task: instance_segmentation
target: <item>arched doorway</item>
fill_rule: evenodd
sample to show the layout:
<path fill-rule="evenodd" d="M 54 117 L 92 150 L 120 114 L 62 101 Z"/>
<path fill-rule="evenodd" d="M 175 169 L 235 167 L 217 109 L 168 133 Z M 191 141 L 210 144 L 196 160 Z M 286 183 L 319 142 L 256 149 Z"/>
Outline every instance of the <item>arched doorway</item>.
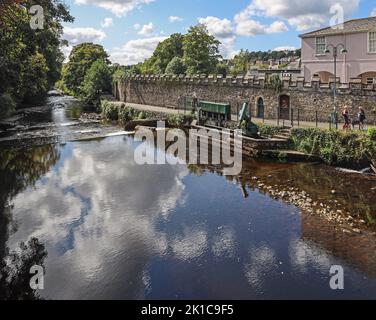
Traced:
<path fill-rule="evenodd" d="M 279 98 L 279 118 L 283 120 L 289 120 L 290 118 L 290 97 L 287 95 L 281 95 Z"/>
<path fill-rule="evenodd" d="M 257 104 L 257 118 L 264 118 L 264 101 L 262 97 L 260 97 L 259 99 L 258 97 Z"/>

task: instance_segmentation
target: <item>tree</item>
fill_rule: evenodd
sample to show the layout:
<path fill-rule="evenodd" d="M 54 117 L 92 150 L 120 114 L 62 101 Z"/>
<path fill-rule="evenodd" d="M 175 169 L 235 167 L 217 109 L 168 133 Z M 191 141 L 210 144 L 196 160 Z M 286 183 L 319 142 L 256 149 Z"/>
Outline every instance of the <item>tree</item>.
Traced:
<path fill-rule="evenodd" d="M 69 13 L 67 8 L 64 3 L 59 0 L 20 0 L 16 1 L 12 0 L 1 0 L 0 6 L 0 95 L 7 95 L 18 105 L 31 101 L 35 102 L 48 91 L 59 78 L 63 55 L 60 49 L 61 44 L 60 37 L 63 31 L 62 22 L 72 22 L 73 18 Z M 35 30 L 30 27 L 30 21 L 32 17 L 29 12 L 30 7 L 36 4 L 42 6 L 44 11 L 44 28 Z M 7 112 L 1 112 L 3 115 Z"/>
<path fill-rule="evenodd" d="M 69 61 L 64 68 L 63 78 L 63 82 L 65 86 L 73 95 L 78 96 L 82 95 L 80 89 L 82 85 L 87 72 L 95 61 L 99 60 L 103 61 L 107 64 L 109 64 L 108 55 L 102 46 L 97 44 L 89 43 L 83 43 L 73 47 L 73 48 L 69 56 Z"/>
<path fill-rule="evenodd" d="M 242 74 L 244 75 L 249 69 L 251 62 L 252 58 L 252 54 L 247 50 L 241 50 L 240 53 L 235 56 L 232 60 L 232 66 L 231 73 L 234 75 Z"/>
<path fill-rule="evenodd" d="M 132 72 L 137 71 L 141 74 L 162 74 L 166 71 L 167 66 L 173 58 L 178 57 L 183 58 L 183 41 L 184 37 L 182 34 L 176 33 L 177 34 L 172 34 L 169 38 L 159 43 L 153 54 L 150 58 L 145 60 L 143 63 L 139 64 L 139 70 L 132 70 Z"/>
<path fill-rule="evenodd" d="M 215 73 L 219 75 L 227 76 L 230 72 L 230 68 L 228 64 L 221 62 L 223 63 L 218 63 L 216 67 L 216 71 Z"/>
<path fill-rule="evenodd" d="M 185 74 L 186 69 L 183 59 L 179 57 L 174 57 L 169 63 L 166 68 L 165 73 L 166 74 L 178 75 Z"/>
<path fill-rule="evenodd" d="M 87 72 L 84 79 L 83 83 L 80 89 L 82 97 L 87 103 L 98 105 L 100 96 L 103 92 L 107 91 L 109 92 L 111 88 L 112 76 L 110 69 L 105 60 L 97 60 L 92 64 L 90 68 Z"/>
<path fill-rule="evenodd" d="M 196 25 L 198 26 L 191 27 L 188 32 L 184 37 L 183 44 L 183 50 L 184 52 L 183 57 L 184 63 L 187 68 L 187 74 L 207 74 L 214 73 L 217 65 L 221 57 L 219 53 L 219 48 L 220 42 L 213 36 L 209 35 L 207 28 L 203 25 Z"/>
<path fill-rule="evenodd" d="M 37 53 L 26 60 L 24 71 L 22 86 L 24 101 L 26 103 L 38 103 L 38 101 L 42 99 L 45 93 L 49 89 L 48 80 L 48 71 L 49 71 L 45 57 L 41 53 Z"/>
<path fill-rule="evenodd" d="M 183 58 L 183 44 L 184 36 L 179 33 L 175 33 L 177 34 L 172 34 L 169 38 L 161 42 L 157 47 L 154 53 L 152 58 L 154 61 L 154 66 L 155 66 L 154 70 L 158 73 L 164 73 L 166 69 L 168 64 L 170 63 L 173 58 L 178 57 Z"/>

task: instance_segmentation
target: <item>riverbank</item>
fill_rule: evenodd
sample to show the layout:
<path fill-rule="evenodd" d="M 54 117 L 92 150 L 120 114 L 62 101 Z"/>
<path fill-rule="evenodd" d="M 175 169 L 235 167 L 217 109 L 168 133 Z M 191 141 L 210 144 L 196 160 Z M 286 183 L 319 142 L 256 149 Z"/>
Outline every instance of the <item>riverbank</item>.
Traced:
<path fill-rule="evenodd" d="M 107 115 L 93 112 L 84 112 L 80 103 L 74 98 L 63 96 L 50 97 L 50 104 L 43 107 L 33 108 L 26 112 L 28 116 L 17 120 L 18 125 L 23 127 L 15 127 L 7 131 L 5 136 L 0 137 L 0 143 L 2 147 L 13 146 L 21 147 L 35 145 L 56 144 L 82 140 L 102 138 L 131 131 L 138 125 L 148 125 L 149 118 L 156 124 L 156 120 L 166 120 L 169 127 L 189 128 L 192 120 L 192 116 L 173 113 L 151 112 L 146 110 L 130 108 L 124 104 L 115 103 L 107 103 L 103 110 L 109 115 L 114 116 L 113 122 L 106 120 Z M 309 191 L 306 187 L 317 182 L 312 180 L 306 181 L 302 186 L 300 180 L 305 178 L 292 176 L 288 178 L 274 174 L 255 175 L 251 172 L 244 171 L 236 179 L 247 177 L 248 184 L 251 180 L 250 186 L 271 197 L 293 205 L 310 215 L 320 217 L 331 223 L 336 224 L 340 232 L 358 235 L 375 231 L 375 221 L 374 212 L 351 206 L 348 203 L 372 202 L 376 194 L 376 181 L 374 177 L 352 172 L 340 172 L 333 181 L 331 188 L 326 188 L 322 193 L 318 193 L 321 187 L 317 185 Z M 265 136 L 277 136 L 281 134 L 279 128 L 264 126 L 260 126 L 261 133 Z M 323 174 L 315 180 L 331 179 L 336 170 L 331 167 L 322 166 Z M 342 194 L 347 192 L 347 188 L 353 191 L 354 195 L 359 194 L 360 198 L 343 198 Z M 308 164 L 305 170 L 309 170 L 315 164 Z M 360 181 L 365 187 L 359 190 Z M 119 119 L 122 124 L 121 131 L 118 125 Z M 281 158 L 278 162 L 289 162 Z M 246 166 L 247 161 L 246 157 L 243 162 Z M 314 179 L 314 173 L 310 177 Z M 321 172 L 319 169 L 314 172 Z"/>
<path fill-rule="evenodd" d="M 268 152 L 257 153 L 257 156 L 263 156 L 285 161 L 292 160 L 308 160 L 315 161 L 319 160 L 331 166 L 339 166 L 350 169 L 360 170 L 368 168 L 371 173 L 371 164 L 376 158 L 376 130 L 372 128 L 367 132 L 353 131 L 345 131 L 329 130 L 313 128 L 293 128 L 288 130 L 284 127 L 273 126 L 264 124 L 258 124 L 260 135 L 267 138 L 285 140 L 289 142 L 289 146 L 290 152 L 286 152 L 285 144 L 281 143 L 281 150 L 265 150 Z M 150 119 L 180 119 L 180 122 L 193 118 L 193 114 L 180 110 L 124 103 L 116 101 L 111 96 L 102 98 L 102 113 L 104 117 L 112 121 L 118 121 L 123 124 L 130 120 L 135 118 Z M 237 122 L 231 121 L 225 124 L 226 128 L 234 130 L 237 126 Z M 291 156 L 283 156 L 286 154 Z M 132 110 L 135 110 L 132 115 Z"/>

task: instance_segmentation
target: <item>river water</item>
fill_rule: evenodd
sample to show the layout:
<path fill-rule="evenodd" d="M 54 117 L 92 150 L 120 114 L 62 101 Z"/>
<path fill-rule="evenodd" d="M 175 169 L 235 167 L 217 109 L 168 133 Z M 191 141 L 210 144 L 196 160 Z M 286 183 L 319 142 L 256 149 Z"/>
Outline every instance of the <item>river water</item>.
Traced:
<path fill-rule="evenodd" d="M 231 178 L 222 176 L 219 168 L 178 165 L 137 165 L 134 160 L 134 150 L 138 143 L 130 135 L 39 145 L 16 148 L 2 147 L 0 151 L 0 259 L 3 273 L 17 280 L 10 284 L 0 280 L 0 294 L 17 296 L 28 290 L 28 267 L 39 263 L 45 268 L 44 290 L 33 291 L 29 297 L 50 299 L 303 299 L 376 298 L 376 236 L 372 232 L 374 228 L 376 194 L 370 190 L 376 186 L 374 178 L 339 172 L 333 168 L 315 164 L 283 164 L 265 161 L 246 160 L 241 175 Z M 269 180 L 270 186 L 286 187 L 290 184 L 309 193 L 314 200 L 335 203 L 364 218 L 370 231 L 358 236 L 343 233 L 341 228 L 273 197 L 257 187 L 254 176 Z M 334 264 L 344 267 L 345 289 L 335 291 L 330 288 L 330 269 Z M 52 109 L 50 123 L 59 124 L 77 120 L 78 114 L 71 115 L 68 107 Z M 21 241 L 26 243 L 31 239 L 37 239 L 37 244 L 20 247 Z M 9 262 L 13 251 L 18 252 L 13 262 Z M 52 103 L 58 103 L 60 99 L 55 97 Z M 337 190 L 337 195 L 330 194 L 333 189 Z"/>

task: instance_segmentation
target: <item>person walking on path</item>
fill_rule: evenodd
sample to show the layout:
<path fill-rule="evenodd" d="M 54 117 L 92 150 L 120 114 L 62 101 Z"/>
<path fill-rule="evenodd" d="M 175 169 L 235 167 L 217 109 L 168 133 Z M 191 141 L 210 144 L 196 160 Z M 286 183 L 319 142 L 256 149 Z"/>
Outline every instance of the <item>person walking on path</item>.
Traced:
<path fill-rule="evenodd" d="M 348 130 L 350 127 L 350 121 L 348 108 L 346 105 L 342 113 L 342 115 L 344 119 L 344 123 L 343 130 Z"/>
<path fill-rule="evenodd" d="M 359 107 L 358 118 L 359 124 L 359 128 L 360 130 L 364 130 L 364 123 L 366 119 L 365 110 L 361 107 Z"/>

